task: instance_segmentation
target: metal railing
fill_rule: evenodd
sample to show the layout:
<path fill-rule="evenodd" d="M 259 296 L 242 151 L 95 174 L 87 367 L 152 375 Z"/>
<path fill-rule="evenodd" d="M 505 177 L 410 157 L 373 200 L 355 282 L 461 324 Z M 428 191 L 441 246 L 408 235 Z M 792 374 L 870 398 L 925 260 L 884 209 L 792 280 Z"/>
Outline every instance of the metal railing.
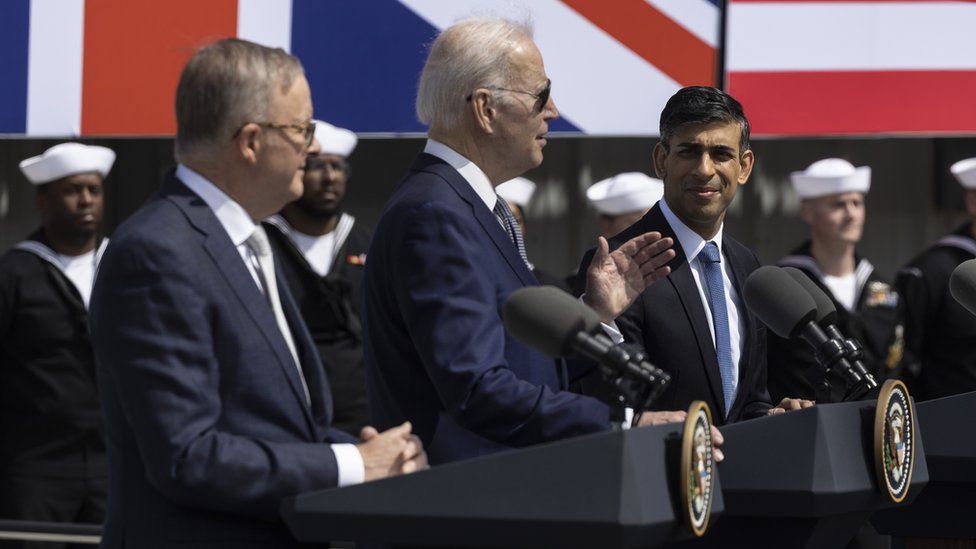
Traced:
<path fill-rule="evenodd" d="M 100 544 L 102 527 L 96 524 L 88 524 L 49 522 L 8 520 L 0 520 L 0 540 L 10 540 L 66 543 L 96 545 Z"/>

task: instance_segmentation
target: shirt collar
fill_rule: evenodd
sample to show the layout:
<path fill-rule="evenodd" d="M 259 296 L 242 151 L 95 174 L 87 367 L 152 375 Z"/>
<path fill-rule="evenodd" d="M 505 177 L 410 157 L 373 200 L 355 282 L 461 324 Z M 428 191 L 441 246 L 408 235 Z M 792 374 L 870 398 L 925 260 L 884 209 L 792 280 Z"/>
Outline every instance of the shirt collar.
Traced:
<path fill-rule="evenodd" d="M 493 211 L 496 204 L 497 198 L 494 188 L 487 176 L 476 164 L 441 142 L 428 138 L 424 152 L 434 156 L 446 162 L 456 170 L 468 183 L 489 209 Z"/>
<path fill-rule="evenodd" d="M 674 231 L 679 244 L 682 248 L 688 262 L 693 261 L 702 250 L 706 242 L 700 235 L 691 229 L 677 217 L 668 205 L 666 200 L 662 199 L 660 202 L 662 212 L 666 220 Z M 718 231 L 711 240 L 717 245 L 720 251 L 722 250 L 722 239 L 724 227 L 724 221 Z"/>
<path fill-rule="evenodd" d="M 175 174 L 187 187 L 201 198 L 213 212 L 235 246 L 242 246 L 252 234 L 257 226 L 241 205 L 236 202 L 215 185 L 198 173 L 183 164 L 179 164 Z"/>

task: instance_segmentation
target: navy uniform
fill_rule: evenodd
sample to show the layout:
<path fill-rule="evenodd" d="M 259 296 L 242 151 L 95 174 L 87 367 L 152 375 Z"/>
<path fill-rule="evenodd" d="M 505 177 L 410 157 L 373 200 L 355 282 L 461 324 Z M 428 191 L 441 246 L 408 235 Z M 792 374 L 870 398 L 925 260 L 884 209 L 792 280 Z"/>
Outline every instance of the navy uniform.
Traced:
<path fill-rule="evenodd" d="M 282 216 L 273 216 L 264 222 L 275 256 L 282 266 L 282 271 L 311 334 L 327 373 L 333 393 L 334 411 L 333 426 L 351 434 L 357 434 L 369 422 L 363 362 L 362 333 L 359 310 L 363 270 L 371 233 L 347 213 L 342 213 L 335 232 L 336 243 L 330 270 L 324 277 L 315 271 L 294 240 L 294 231 Z"/>
<path fill-rule="evenodd" d="M 897 286 L 906 306 L 906 346 L 915 362 L 912 366 L 913 374 L 912 394 L 920 401 L 976 390 L 976 323 L 970 313 L 951 296 L 948 283 L 952 272 L 959 264 L 976 257 L 976 242 L 973 238 L 972 223 L 968 222 L 915 258 L 898 273 Z"/>
<path fill-rule="evenodd" d="M 801 270 L 831 298 L 837 311 L 837 327 L 845 337 L 858 339 L 864 350 L 864 364 L 880 383 L 885 378 L 901 377 L 904 367 L 904 323 L 899 293 L 874 268 L 869 260 L 857 256 L 855 307 L 851 311 L 838 301 L 824 281 L 824 275 L 810 253 L 809 241 L 778 262 L 781 267 L 794 267 Z M 768 387 L 773 401 L 792 396 L 814 400 L 814 388 L 804 375 L 809 369 L 817 366 L 813 350 L 807 343 L 799 340 L 786 340 L 770 333 L 768 337 Z M 831 377 L 833 387 L 842 386 L 844 380 Z"/>
<path fill-rule="evenodd" d="M 957 394 L 976 390 L 976 323 L 970 313 L 951 296 L 948 283 L 952 272 L 959 264 L 976 257 L 976 241 L 973 237 L 973 222 L 966 222 L 955 231 L 941 239 L 914 259 L 899 272 L 896 283 L 904 301 L 906 312 L 906 346 L 912 361 L 910 365 L 913 374 L 912 393 L 918 401 Z M 976 191 L 976 157 L 955 162 L 949 169 L 968 194 Z M 969 214 L 976 218 L 976 213 L 970 208 Z"/>
<path fill-rule="evenodd" d="M 35 521 L 101 523 L 105 515 L 108 472 L 104 424 L 95 375 L 95 360 L 90 337 L 87 307 L 96 268 L 108 239 L 101 239 L 91 251 L 74 257 L 55 253 L 42 227 L 0 257 L 0 454 L 0 518 Z M 108 149 L 66 142 L 21 163 L 21 169 L 30 182 L 39 186 L 74 174 L 96 172 L 104 178 L 114 162 L 115 153 Z M 31 543 L 0 542 L 3 547 L 31 547 Z"/>

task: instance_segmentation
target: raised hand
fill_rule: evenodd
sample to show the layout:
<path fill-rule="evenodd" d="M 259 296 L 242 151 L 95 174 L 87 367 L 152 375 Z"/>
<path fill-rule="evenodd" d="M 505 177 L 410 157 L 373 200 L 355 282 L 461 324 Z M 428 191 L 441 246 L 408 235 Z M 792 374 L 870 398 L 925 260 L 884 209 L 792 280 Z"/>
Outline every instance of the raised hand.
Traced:
<path fill-rule="evenodd" d="M 606 239 L 601 236 L 595 253 L 586 273 L 586 288 L 583 301 L 596 311 L 604 323 L 609 323 L 622 313 L 644 290 L 656 281 L 667 276 L 671 270 L 666 264 L 677 255 L 672 248 L 674 241 L 669 237 L 664 237 L 658 232 L 649 232 L 638 236 L 630 240 L 611 253 Z"/>

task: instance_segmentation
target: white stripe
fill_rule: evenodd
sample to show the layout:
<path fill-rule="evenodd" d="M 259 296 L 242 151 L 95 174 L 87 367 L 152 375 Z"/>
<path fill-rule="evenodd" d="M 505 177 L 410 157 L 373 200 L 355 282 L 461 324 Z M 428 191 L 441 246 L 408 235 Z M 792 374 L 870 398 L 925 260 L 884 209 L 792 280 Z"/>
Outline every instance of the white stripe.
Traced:
<path fill-rule="evenodd" d="M 681 87 L 655 67 L 558 0 L 535 0 L 530 3 L 523 0 L 513 11 L 512 2 L 473 0 L 400 0 L 403 4 L 436 27 L 442 29 L 461 18 L 472 15 L 497 14 L 520 20 L 519 9 L 524 8 L 535 22 L 535 40 L 542 53 L 547 71 L 553 82 L 553 98 L 562 115 L 586 133 L 598 135 L 657 135 L 659 115 L 669 97 Z"/>
<path fill-rule="evenodd" d="M 972 31 L 976 26 L 976 3 L 967 2 L 791 3 L 733 3 L 728 14 L 729 43 L 728 69 L 732 71 L 764 71 L 976 69 L 976 59 L 972 45 Z"/>
<path fill-rule="evenodd" d="M 716 47 L 720 22 L 720 10 L 716 5 L 706 0 L 644 0 L 649 4 L 655 7 L 700 39 L 712 47 Z"/>
<path fill-rule="evenodd" d="M 251 41 L 270 47 L 278 47 L 290 52 L 291 44 L 292 0 L 238 0 L 238 16 L 237 37 Z"/>
<path fill-rule="evenodd" d="M 32 0 L 30 9 L 27 114 L 27 134 L 34 136 L 76 136 L 80 134 L 82 89 L 82 76 L 84 33 L 84 0 Z"/>

